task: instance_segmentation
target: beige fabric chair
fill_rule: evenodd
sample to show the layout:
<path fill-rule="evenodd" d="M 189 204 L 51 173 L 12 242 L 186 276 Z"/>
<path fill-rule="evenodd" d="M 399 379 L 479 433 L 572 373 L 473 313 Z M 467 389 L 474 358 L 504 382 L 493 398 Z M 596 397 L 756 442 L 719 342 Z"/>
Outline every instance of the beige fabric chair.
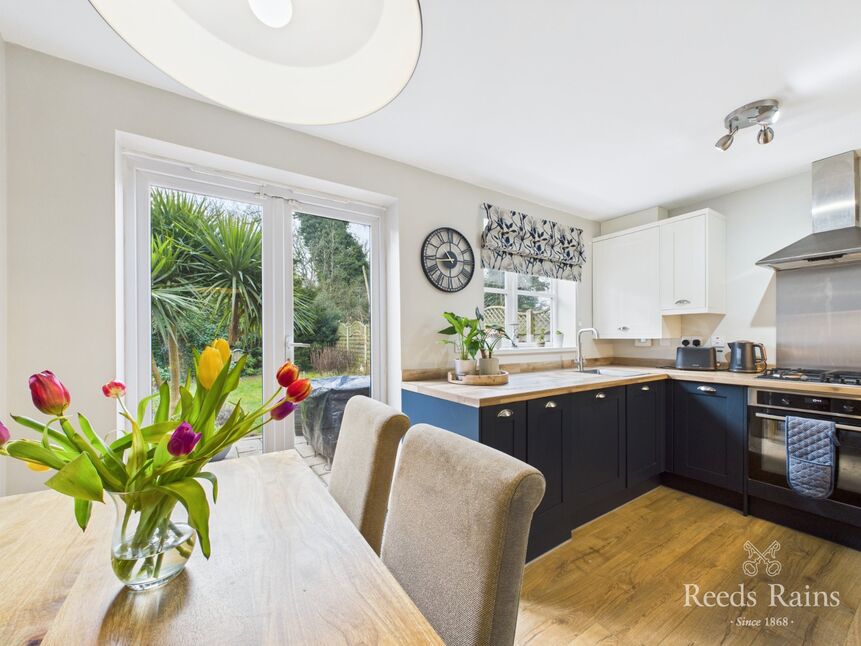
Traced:
<path fill-rule="evenodd" d="M 365 396 L 355 396 L 350 399 L 345 408 L 330 476 L 329 491 L 377 554 L 379 554 L 395 462 L 399 445 L 409 426 L 409 418 L 395 409 Z"/>
<path fill-rule="evenodd" d="M 501 646 L 513 643 L 528 535 L 533 513 L 545 493 L 545 480 L 540 472 L 520 461 L 488 447 L 435 427 L 421 424 L 410 429 L 404 440 L 393 484 L 381 555 L 384 562 L 448 646 L 471 645 Z"/>

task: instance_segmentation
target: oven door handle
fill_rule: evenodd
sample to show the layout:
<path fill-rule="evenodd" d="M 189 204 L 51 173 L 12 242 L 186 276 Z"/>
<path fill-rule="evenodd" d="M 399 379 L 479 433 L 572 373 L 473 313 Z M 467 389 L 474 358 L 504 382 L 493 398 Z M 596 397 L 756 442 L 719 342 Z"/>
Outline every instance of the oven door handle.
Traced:
<path fill-rule="evenodd" d="M 784 422 L 786 418 L 784 417 L 757 412 L 756 411 L 755 416 L 762 419 L 766 419 L 771 420 Z M 861 432 L 861 427 L 850 426 L 846 425 L 839 424 L 835 424 L 835 428 L 841 430 L 857 432 Z"/>

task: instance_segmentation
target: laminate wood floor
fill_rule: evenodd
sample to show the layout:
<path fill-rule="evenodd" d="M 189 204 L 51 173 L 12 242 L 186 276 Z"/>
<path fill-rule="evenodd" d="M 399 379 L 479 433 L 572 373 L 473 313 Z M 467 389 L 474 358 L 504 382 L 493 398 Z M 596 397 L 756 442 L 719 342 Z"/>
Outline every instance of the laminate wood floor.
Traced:
<path fill-rule="evenodd" d="M 625 506 L 573 531 L 572 540 L 527 565 L 524 577 L 516 639 L 516 644 L 702 644 L 861 645 L 861 553 L 763 520 L 743 516 L 737 511 L 661 486 Z M 705 592 L 736 592 L 743 584 L 745 593 L 756 593 L 756 607 L 697 607 L 692 599 L 686 608 L 686 583 L 700 586 L 699 602 L 705 602 Z M 778 585 L 784 586 L 783 600 L 793 602 L 792 592 L 838 592 L 840 605 L 822 608 L 822 595 L 809 601 L 820 601 L 820 607 L 770 607 L 772 590 L 779 591 Z M 782 570 L 772 578 L 761 563 L 755 576 L 746 576 L 741 567 L 748 557 L 744 546 L 747 541 L 763 552 L 776 540 L 781 544 L 775 555 Z M 746 619 L 755 625 L 738 625 Z"/>

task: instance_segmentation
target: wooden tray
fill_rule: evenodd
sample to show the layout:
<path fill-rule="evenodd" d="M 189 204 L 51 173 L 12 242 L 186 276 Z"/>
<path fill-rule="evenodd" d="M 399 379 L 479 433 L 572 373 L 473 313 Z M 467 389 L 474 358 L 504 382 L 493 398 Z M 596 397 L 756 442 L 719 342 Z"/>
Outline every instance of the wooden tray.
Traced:
<path fill-rule="evenodd" d="M 489 386 L 504 385 L 509 382 L 509 373 L 504 371 L 494 375 L 464 375 L 460 377 L 456 376 L 453 372 L 448 372 L 448 382 L 454 384 L 478 386 Z"/>

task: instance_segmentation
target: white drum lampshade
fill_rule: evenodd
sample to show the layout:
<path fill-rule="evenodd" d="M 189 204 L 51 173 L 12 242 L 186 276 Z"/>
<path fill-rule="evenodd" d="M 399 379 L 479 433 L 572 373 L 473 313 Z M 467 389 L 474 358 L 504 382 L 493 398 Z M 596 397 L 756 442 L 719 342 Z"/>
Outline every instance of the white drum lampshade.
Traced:
<path fill-rule="evenodd" d="M 259 118 L 287 124 L 318 125 L 350 121 L 375 112 L 393 100 L 409 82 L 418 60 L 422 41 L 421 10 L 416 0 L 89 0 L 106 22 L 134 49 L 169 76 L 203 96 L 226 107 Z"/>

